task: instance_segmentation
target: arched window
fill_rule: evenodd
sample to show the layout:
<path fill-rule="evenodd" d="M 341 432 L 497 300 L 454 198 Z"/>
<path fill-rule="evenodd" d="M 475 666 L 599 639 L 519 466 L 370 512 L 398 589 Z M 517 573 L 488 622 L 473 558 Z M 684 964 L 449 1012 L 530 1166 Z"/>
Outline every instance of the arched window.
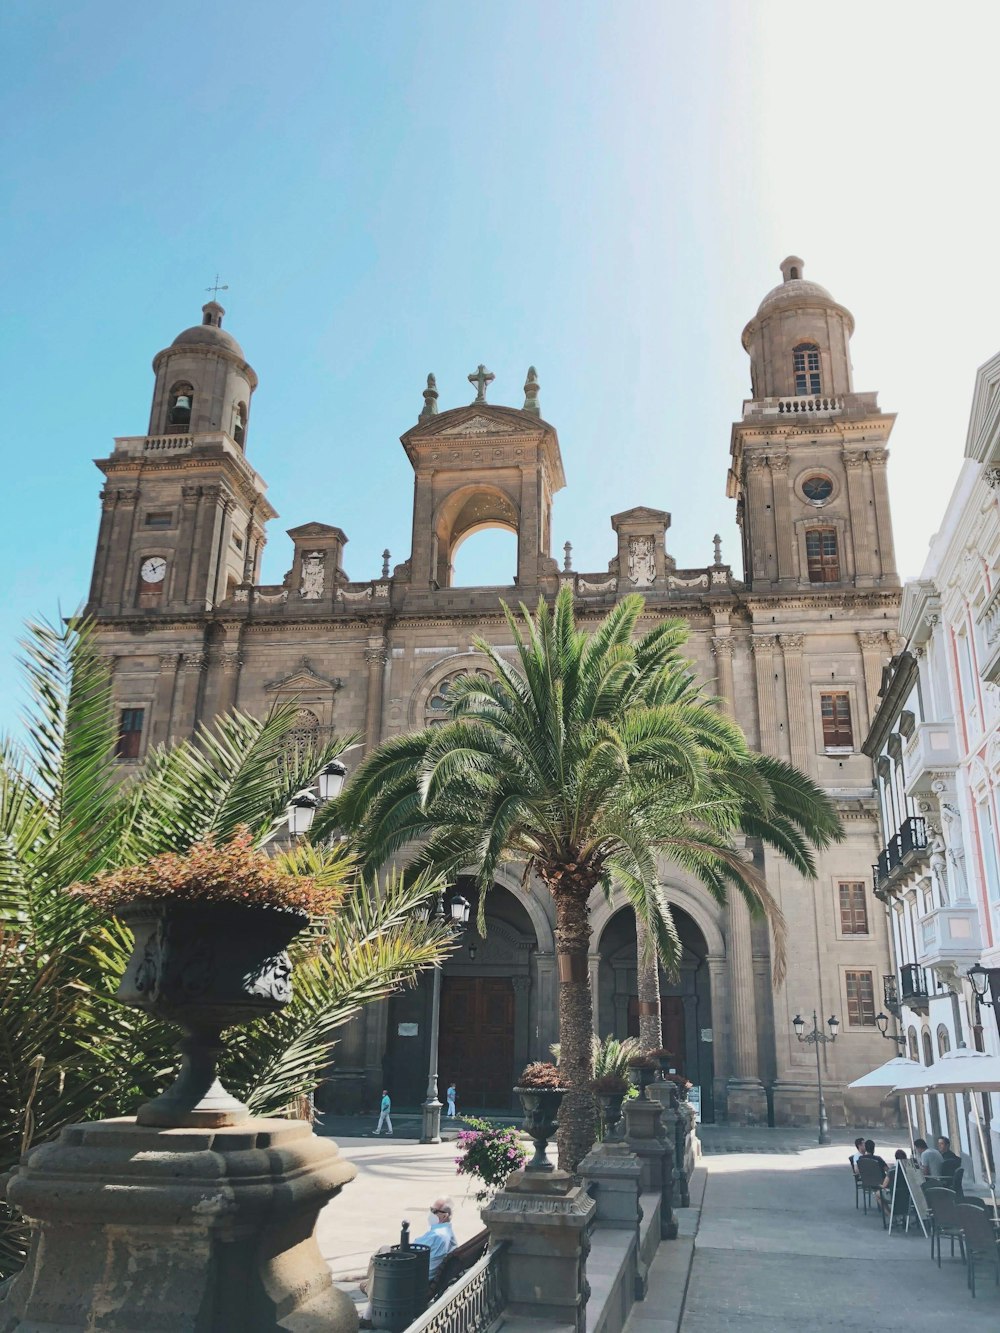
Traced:
<path fill-rule="evenodd" d="M 308 751 L 319 747 L 321 726 L 318 716 L 309 708 L 300 708 L 297 713 L 293 725 L 286 734 L 283 742 L 284 756 L 284 763 L 290 771 L 300 765 Z"/>
<path fill-rule="evenodd" d="M 799 279 L 800 275 L 799 267 L 795 266 L 790 266 L 790 279 Z"/>
<path fill-rule="evenodd" d="M 817 395 L 821 393 L 820 354 L 818 346 L 812 343 L 802 343 L 793 348 L 793 362 L 795 378 L 795 395 Z"/>
<path fill-rule="evenodd" d="M 247 410 L 245 403 L 239 402 L 234 406 L 232 435 L 234 440 L 242 449 L 245 445 Z"/>
<path fill-rule="evenodd" d="M 928 1030 L 924 1028 L 922 1036 L 923 1062 L 925 1066 L 931 1066 L 934 1062 L 934 1057 L 930 1034 Z"/>
<path fill-rule="evenodd" d="M 450 673 L 441 680 L 436 686 L 426 702 L 424 710 L 424 726 L 430 726 L 440 724 L 450 720 L 450 711 L 451 703 L 449 697 L 450 685 L 458 678 L 471 674 L 470 669 L 464 668 Z"/>
<path fill-rule="evenodd" d="M 916 1029 L 911 1025 L 907 1031 L 908 1042 L 910 1059 L 918 1064 L 920 1060 Z"/>
<path fill-rule="evenodd" d="M 950 1050 L 950 1037 L 947 1029 L 943 1024 L 939 1024 L 937 1030 L 937 1035 L 938 1051 L 939 1055 L 943 1055 Z"/>
<path fill-rule="evenodd" d="M 179 383 L 174 386 L 170 393 L 167 421 L 168 429 L 177 430 L 186 429 L 190 424 L 192 415 L 193 399 L 193 387 L 187 383 Z"/>
<path fill-rule="evenodd" d="M 808 578 L 811 583 L 835 582 L 840 580 L 839 548 L 836 528 L 814 528 L 806 531 L 805 535 Z"/>

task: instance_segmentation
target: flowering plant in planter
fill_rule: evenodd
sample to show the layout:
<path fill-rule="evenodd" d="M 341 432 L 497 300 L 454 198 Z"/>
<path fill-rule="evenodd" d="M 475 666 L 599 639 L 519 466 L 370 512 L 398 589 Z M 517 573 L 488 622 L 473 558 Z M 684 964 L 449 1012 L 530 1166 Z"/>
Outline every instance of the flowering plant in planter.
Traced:
<path fill-rule="evenodd" d="M 647 1057 L 655 1062 L 665 1063 L 671 1061 L 675 1058 L 673 1052 L 663 1047 L 654 1048 L 646 1052 Z"/>
<path fill-rule="evenodd" d="M 619 1096 L 623 1097 L 628 1093 L 630 1086 L 629 1081 L 621 1075 L 616 1073 L 606 1073 L 595 1078 L 592 1085 L 594 1093 L 599 1096 Z"/>
<path fill-rule="evenodd" d="M 213 833 L 193 845 L 185 854 L 164 853 L 139 864 L 99 873 L 90 883 L 71 884 L 69 892 L 83 898 L 104 914 L 117 915 L 121 908 L 140 902 L 221 904 L 323 915 L 332 911 L 342 900 L 343 888 L 321 883 L 307 875 L 294 875 L 282 871 L 266 853 L 255 848 L 249 826 L 239 825 L 232 840 L 217 847 Z"/>
<path fill-rule="evenodd" d="M 464 1123 L 471 1128 L 458 1131 L 457 1139 L 460 1155 L 455 1158 L 457 1174 L 469 1176 L 481 1183 L 474 1196 L 478 1202 L 488 1201 L 498 1189 L 503 1186 L 511 1172 L 523 1167 L 527 1152 L 519 1141 L 517 1132 L 513 1127 L 499 1126 L 487 1120 L 464 1116 Z"/>
<path fill-rule="evenodd" d="M 535 1091 L 565 1091 L 566 1085 L 564 1078 L 557 1066 L 548 1062 L 535 1062 L 528 1065 L 522 1072 L 515 1085 L 515 1089 L 523 1089 Z"/>

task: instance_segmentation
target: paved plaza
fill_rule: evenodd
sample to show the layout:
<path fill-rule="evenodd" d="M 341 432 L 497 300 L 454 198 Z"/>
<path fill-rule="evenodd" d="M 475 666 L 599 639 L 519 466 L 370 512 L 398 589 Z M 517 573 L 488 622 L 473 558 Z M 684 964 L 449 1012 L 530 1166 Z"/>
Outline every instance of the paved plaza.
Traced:
<path fill-rule="evenodd" d="M 692 1209 L 679 1211 L 680 1238 L 661 1247 L 651 1273 L 648 1299 L 634 1308 L 627 1333 L 789 1333 L 812 1330 L 905 1330 L 916 1333 L 957 1325 L 972 1332 L 1000 1327 L 1000 1295 L 989 1272 L 981 1267 L 978 1299 L 968 1297 L 963 1264 L 949 1259 L 946 1243 L 942 1270 L 930 1261 L 930 1246 L 918 1230 L 887 1237 L 876 1214 L 857 1210 L 846 1158 L 854 1131 L 837 1131 L 834 1146 L 818 1148 L 813 1131 L 708 1127 L 702 1129 L 706 1155 L 692 1185 Z M 338 1137 L 344 1155 L 358 1167 L 358 1178 L 321 1214 L 318 1239 L 336 1280 L 356 1301 L 369 1255 L 378 1245 L 396 1240 L 402 1218 L 409 1218 L 414 1236 L 425 1229 L 427 1208 L 437 1194 L 451 1194 L 456 1204 L 455 1231 L 460 1242 L 481 1229 L 477 1205 L 454 1170 L 455 1144 L 421 1145 L 411 1140 Z M 876 1134 L 880 1151 L 887 1157 L 904 1139 Z"/>

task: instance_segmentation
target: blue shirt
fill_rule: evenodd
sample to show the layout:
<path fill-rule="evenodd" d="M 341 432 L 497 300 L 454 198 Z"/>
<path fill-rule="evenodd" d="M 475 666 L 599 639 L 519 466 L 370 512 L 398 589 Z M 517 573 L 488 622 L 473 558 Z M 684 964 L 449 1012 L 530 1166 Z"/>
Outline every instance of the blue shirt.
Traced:
<path fill-rule="evenodd" d="M 382 1096 L 380 1109 L 382 1113 L 387 1112 L 391 1109 L 391 1101 L 389 1095 L 386 1094 Z"/>
<path fill-rule="evenodd" d="M 428 1245 L 430 1249 L 429 1266 L 429 1276 L 433 1279 L 443 1260 L 458 1245 L 450 1222 L 437 1223 L 425 1233 L 414 1240 L 412 1244 Z"/>

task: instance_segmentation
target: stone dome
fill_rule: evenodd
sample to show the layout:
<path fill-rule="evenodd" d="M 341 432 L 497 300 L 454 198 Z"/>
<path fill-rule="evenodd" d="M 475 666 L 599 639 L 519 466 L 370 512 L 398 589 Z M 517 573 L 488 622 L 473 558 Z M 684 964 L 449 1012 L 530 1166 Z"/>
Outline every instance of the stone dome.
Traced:
<path fill-rule="evenodd" d="M 778 307 L 822 303 L 837 304 L 827 290 L 820 284 L 802 279 L 788 279 L 772 289 L 761 302 L 757 313 L 759 318 Z"/>
<path fill-rule="evenodd" d="M 196 345 L 211 347 L 227 351 L 245 361 L 245 355 L 238 341 L 227 331 L 220 326 L 225 311 L 217 302 L 209 302 L 203 308 L 203 322 L 180 333 L 172 342 L 171 347 L 180 347 Z"/>

